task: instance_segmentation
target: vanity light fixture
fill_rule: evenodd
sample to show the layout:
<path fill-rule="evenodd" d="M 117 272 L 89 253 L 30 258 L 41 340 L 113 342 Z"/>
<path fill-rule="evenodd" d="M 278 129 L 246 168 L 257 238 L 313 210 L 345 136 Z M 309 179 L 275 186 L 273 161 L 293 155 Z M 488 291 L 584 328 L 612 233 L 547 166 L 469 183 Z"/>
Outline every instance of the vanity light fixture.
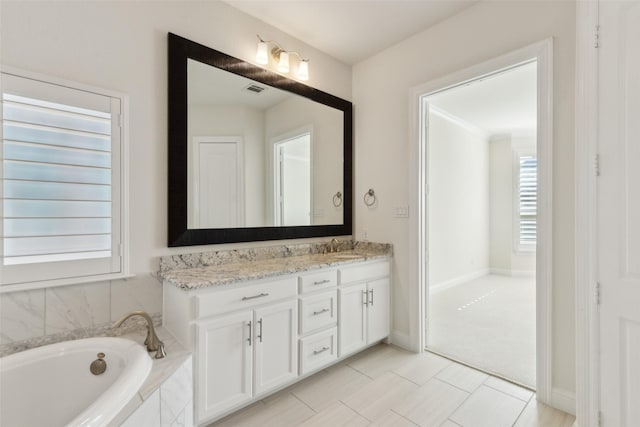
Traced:
<path fill-rule="evenodd" d="M 305 81 L 307 81 L 309 77 L 309 69 L 308 65 L 309 61 L 307 60 L 302 60 L 299 62 L 298 75 L 299 79 Z"/>
<path fill-rule="evenodd" d="M 290 68 L 289 65 L 289 54 L 285 51 L 281 51 L 279 54 L 278 71 L 284 73 L 288 73 Z"/>
<path fill-rule="evenodd" d="M 290 73 L 290 56 L 293 55 L 298 57 L 299 61 L 297 73 L 297 78 L 303 81 L 307 81 L 309 77 L 309 59 L 305 59 L 298 53 L 294 51 L 285 51 L 276 41 L 265 41 L 258 35 L 258 39 L 259 39 L 256 56 L 256 63 L 263 65 L 269 65 L 269 53 L 278 63 L 277 70 L 282 73 Z M 269 52 L 269 44 L 273 44 L 274 46 Z"/>
<path fill-rule="evenodd" d="M 269 61 L 268 58 L 268 46 L 267 42 L 263 41 L 260 38 L 260 42 L 258 43 L 258 47 L 256 55 L 256 62 L 259 64 L 263 65 L 267 65 Z"/>

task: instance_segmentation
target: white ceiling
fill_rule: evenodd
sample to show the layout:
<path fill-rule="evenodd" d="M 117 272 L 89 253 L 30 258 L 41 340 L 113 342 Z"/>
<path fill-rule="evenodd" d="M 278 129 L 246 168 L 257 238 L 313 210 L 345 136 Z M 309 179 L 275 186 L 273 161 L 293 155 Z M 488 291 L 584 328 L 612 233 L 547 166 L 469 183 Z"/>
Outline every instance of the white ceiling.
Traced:
<path fill-rule="evenodd" d="M 230 5 L 275 27 L 347 64 L 354 64 L 456 14 L 477 0 L 295 0 L 224 0 Z"/>
<path fill-rule="evenodd" d="M 212 106 L 243 106 L 263 110 L 275 105 L 292 96 L 291 93 L 266 85 L 194 60 L 188 59 L 188 93 L 187 97 L 189 105 Z M 257 93 L 245 90 L 250 85 L 260 86 L 264 91 Z"/>
<path fill-rule="evenodd" d="M 528 132 L 535 131 L 537 119 L 536 62 L 528 64 L 460 86 L 452 88 L 429 97 L 428 102 L 432 105 L 475 126 L 480 128 L 490 135 L 502 134 L 514 132 Z"/>

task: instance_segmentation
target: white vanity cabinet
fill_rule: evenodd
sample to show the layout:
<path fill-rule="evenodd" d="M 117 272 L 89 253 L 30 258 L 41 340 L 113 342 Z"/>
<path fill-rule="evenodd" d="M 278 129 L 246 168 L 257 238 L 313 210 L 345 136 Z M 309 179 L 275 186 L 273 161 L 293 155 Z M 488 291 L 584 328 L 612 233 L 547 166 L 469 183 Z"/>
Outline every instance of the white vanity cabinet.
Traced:
<path fill-rule="evenodd" d="M 197 420 L 203 420 L 229 409 L 249 401 L 253 398 L 252 382 L 253 378 L 253 349 L 252 345 L 253 335 L 251 328 L 254 316 L 252 311 L 242 311 L 242 312 L 198 322 L 195 326 L 197 333 L 197 341 L 195 359 L 196 363 L 194 383 L 196 387 L 196 394 Z"/>
<path fill-rule="evenodd" d="M 359 350 L 388 336 L 390 328 L 389 300 L 390 266 L 387 261 L 377 263 L 357 265 L 339 269 L 340 285 L 338 290 L 339 312 L 339 356 L 343 357 Z"/>
<path fill-rule="evenodd" d="M 292 300 L 196 322 L 197 335 L 196 348 L 196 363 L 198 375 L 196 379 L 197 394 L 198 419 L 203 420 L 253 399 L 253 397 L 289 382 L 297 377 L 297 300 Z"/>
<path fill-rule="evenodd" d="M 297 300 L 293 300 L 271 305 L 254 310 L 254 350 L 255 370 L 254 374 L 255 386 L 255 395 L 259 395 L 295 379 L 298 375 L 297 328 Z"/>
<path fill-rule="evenodd" d="M 344 266 L 318 268 L 295 274 L 286 274 L 268 279 L 244 281 L 235 284 L 182 289 L 165 280 L 164 287 L 163 325 L 182 343 L 194 352 L 194 376 L 196 425 L 204 425 L 288 385 L 333 363 L 344 355 L 348 355 L 389 336 L 389 259 L 371 261 L 349 263 Z"/>
<path fill-rule="evenodd" d="M 256 281 L 229 286 L 223 286 L 184 291 L 165 283 L 164 290 L 164 313 L 163 322 L 181 342 L 194 351 L 194 380 L 197 424 L 203 423 L 244 404 L 272 390 L 295 380 L 298 375 L 298 277 L 285 276 L 277 279 Z"/>

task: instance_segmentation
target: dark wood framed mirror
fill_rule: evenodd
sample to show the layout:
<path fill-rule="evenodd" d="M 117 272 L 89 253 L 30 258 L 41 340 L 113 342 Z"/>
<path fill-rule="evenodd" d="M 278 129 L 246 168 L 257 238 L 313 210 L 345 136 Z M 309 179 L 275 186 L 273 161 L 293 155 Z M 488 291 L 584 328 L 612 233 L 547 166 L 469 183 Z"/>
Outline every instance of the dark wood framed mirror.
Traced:
<path fill-rule="evenodd" d="M 168 33 L 168 243 L 169 247 L 346 235 L 352 235 L 352 106 L 350 102 L 174 34 Z"/>

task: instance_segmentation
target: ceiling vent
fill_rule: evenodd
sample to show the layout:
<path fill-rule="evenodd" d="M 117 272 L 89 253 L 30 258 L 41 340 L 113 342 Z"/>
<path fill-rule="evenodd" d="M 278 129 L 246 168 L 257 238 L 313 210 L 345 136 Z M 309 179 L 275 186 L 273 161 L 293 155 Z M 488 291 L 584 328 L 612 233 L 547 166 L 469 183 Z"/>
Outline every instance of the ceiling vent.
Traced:
<path fill-rule="evenodd" d="M 250 84 L 250 85 L 242 89 L 251 93 L 258 94 L 266 90 L 266 88 L 255 84 Z"/>

